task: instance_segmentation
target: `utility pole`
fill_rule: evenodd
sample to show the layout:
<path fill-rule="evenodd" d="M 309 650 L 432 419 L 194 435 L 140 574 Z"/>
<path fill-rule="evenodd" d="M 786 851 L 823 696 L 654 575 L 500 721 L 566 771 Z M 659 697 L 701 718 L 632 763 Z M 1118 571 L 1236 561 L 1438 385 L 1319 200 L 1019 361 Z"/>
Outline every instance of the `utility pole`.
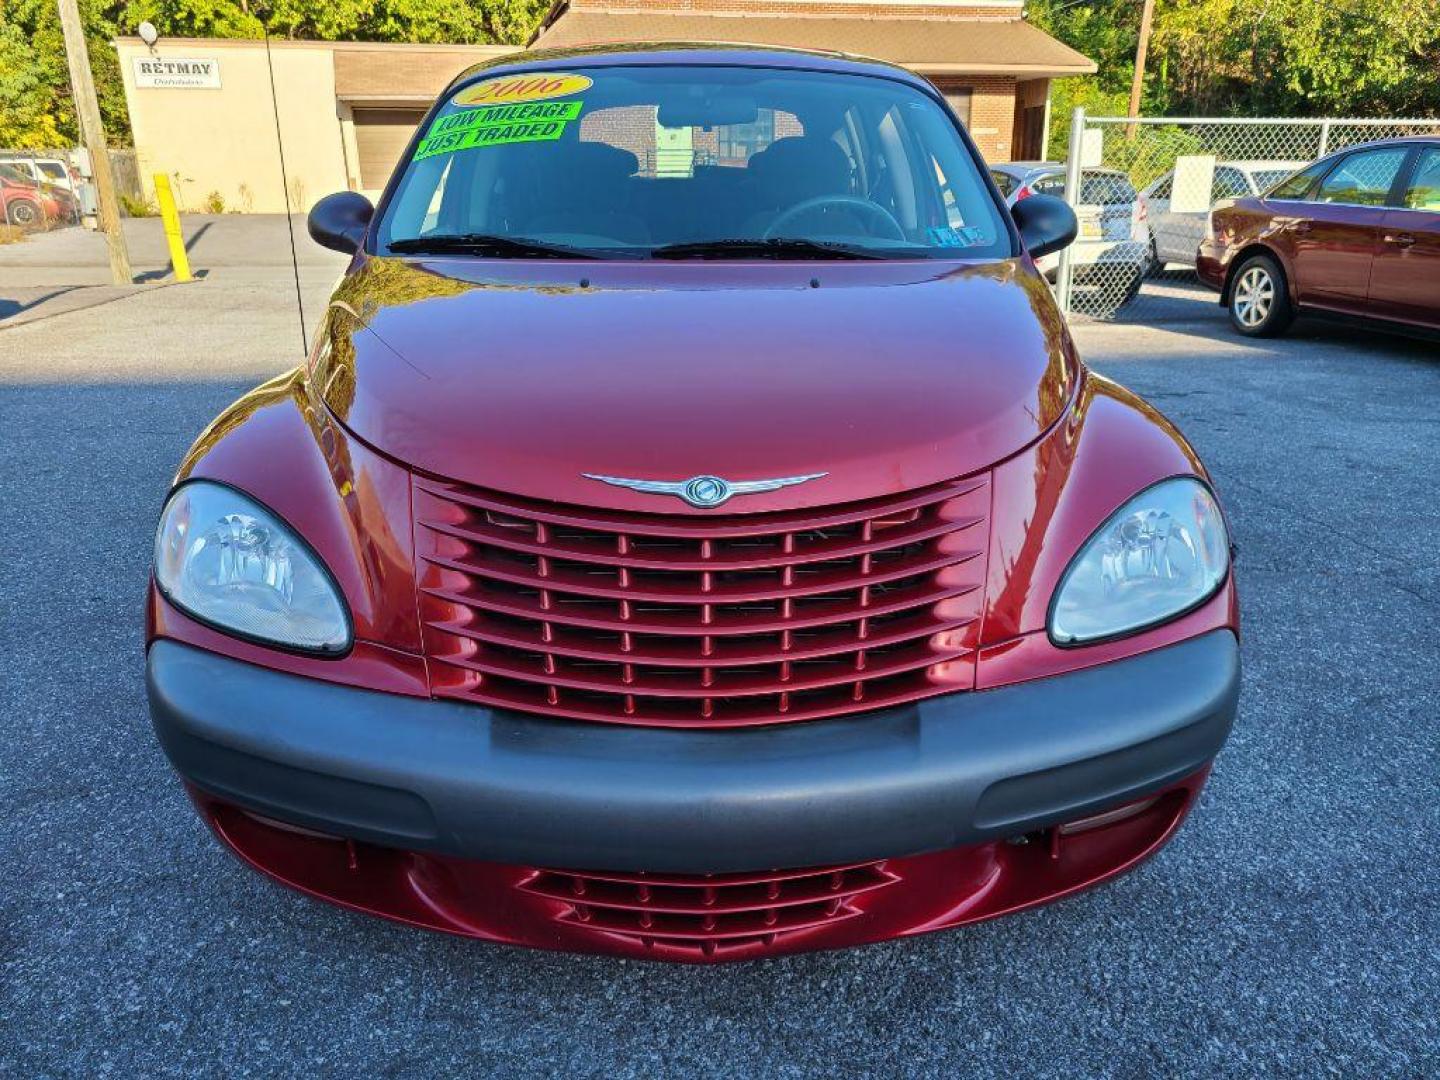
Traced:
<path fill-rule="evenodd" d="M 119 207 L 85 39 L 76 0 L 57 0 L 63 33 L 73 98 L 82 139 L 87 150 L 97 191 L 99 224 L 105 235 L 114 284 L 132 285 L 133 278 L 127 249 L 121 226 Z"/>
<path fill-rule="evenodd" d="M 1128 117 L 1132 119 L 1139 117 L 1142 98 L 1143 86 L 1154 13 L 1154 0 L 1143 0 L 1143 5 L 1128 112 Z M 1136 131 L 1136 124 L 1127 125 L 1127 138 L 1134 138 Z"/>

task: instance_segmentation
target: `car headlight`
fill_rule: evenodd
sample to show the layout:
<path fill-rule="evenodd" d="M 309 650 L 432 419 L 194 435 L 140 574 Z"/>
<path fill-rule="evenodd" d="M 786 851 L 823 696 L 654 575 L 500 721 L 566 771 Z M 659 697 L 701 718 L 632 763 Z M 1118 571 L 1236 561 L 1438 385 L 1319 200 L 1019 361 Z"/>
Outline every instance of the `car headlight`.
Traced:
<path fill-rule="evenodd" d="M 284 647 L 325 654 L 343 654 L 352 644 L 349 617 L 333 579 L 315 554 L 271 512 L 232 488 L 212 482 L 192 481 L 173 491 L 162 514 L 155 541 L 154 570 L 157 585 L 168 600 L 190 615 L 228 633 Z"/>
<path fill-rule="evenodd" d="M 1049 635 L 1059 645 L 1075 645 L 1121 636 L 1173 619 L 1209 599 L 1220 587 L 1229 569 L 1229 543 L 1223 517 L 1210 490 L 1196 479 L 1178 478 L 1155 484 L 1126 503 L 1091 536 L 1068 567 L 1055 594 L 1049 617 Z"/>

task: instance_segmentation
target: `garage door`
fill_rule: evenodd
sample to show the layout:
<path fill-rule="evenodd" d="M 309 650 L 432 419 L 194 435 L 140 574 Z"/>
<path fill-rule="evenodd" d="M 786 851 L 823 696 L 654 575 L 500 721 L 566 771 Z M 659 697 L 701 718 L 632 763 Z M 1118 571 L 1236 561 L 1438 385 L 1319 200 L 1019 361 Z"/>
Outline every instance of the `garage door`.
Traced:
<path fill-rule="evenodd" d="M 356 109 L 353 114 L 362 188 L 368 191 L 380 189 L 384 187 L 401 156 L 415 128 L 424 116 L 424 111 L 404 109 Z"/>

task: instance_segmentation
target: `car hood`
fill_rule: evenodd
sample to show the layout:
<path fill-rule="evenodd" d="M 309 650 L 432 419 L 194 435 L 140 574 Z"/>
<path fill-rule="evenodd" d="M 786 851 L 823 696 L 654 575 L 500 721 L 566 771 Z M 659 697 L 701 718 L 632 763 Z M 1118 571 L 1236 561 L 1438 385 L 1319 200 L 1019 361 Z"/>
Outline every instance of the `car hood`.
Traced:
<path fill-rule="evenodd" d="M 334 292 L 313 379 L 330 410 L 358 437 L 416 470 L 516 495 L 623 510 L 698 513 L 683 503 L 585 479 L 585 473 L 671 482 L 705 474 L 741 481 L 825 473 L 823 478 L 731 503 L 732 513 L 797 508 L 890 494 L 981 470 L 1031 443 L 1064 412 L 1076 380 L 1078 362 L 1043 280 L 1017 260 L 970 265 L 951 262 L 821 263 L 607 263 L 361 258 Z"/>

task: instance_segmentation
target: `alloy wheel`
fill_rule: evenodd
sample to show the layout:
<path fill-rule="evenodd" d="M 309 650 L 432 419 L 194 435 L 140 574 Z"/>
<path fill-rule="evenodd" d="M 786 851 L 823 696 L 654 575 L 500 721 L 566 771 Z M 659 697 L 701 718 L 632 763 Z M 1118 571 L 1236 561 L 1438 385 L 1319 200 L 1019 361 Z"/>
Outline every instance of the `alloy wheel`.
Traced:
<path fill-rule="evenodd" d="M 1253 328 L 1261 326 L 1269 317 L 1275 303 L 1276 289 L 1274 278 L 1264 266 L 1256 265 L 1245 270 L 1235 287 L 1234 310 L 1237 318 L 1244 327 Z"/>

